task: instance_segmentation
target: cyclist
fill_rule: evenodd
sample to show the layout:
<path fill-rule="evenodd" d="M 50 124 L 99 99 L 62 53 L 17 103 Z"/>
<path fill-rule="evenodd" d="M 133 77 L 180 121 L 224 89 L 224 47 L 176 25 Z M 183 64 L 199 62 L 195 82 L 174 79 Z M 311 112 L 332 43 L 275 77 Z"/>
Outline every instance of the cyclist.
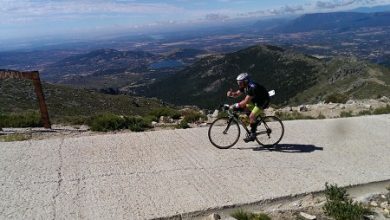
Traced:
<path fill-rule="evenodd" d="M 241 96 L 239 95 L 245 94 L 246 96 L 242 101 L 231 106 L 232 110 L 249 110 L 250 112 L 249 116 L 251 131 L 250 135 L 244 139 L 245 142 L 254 141 L 256 138 L 256 131 L 258 123 L 256 119 L 263 111 L 264 109 L 268 107 L 270 99 L 268 92 L 265 87 L 257 83 L 250 80 L 249 74 L 245 72 L 238 75 L 236 79 L 239 88 L 236 92 L 231 89 L 227 92 L 227 96 L 235 98 Z"/>

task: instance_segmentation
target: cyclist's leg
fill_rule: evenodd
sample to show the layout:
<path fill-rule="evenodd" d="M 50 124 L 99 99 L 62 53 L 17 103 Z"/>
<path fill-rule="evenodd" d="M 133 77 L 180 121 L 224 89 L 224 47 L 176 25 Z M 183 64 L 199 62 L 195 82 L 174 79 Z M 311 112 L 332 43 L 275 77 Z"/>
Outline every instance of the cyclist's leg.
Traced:
<path fill-rule="evenodd" d="M 262 114 L 263 114 L 263 112 L 262 108 L 261 108 L 256 105 L 255 106 L 254 108 L 253 108 L 249 117 L 250 118 L 251 130 L 252 133 L 256 133 L 257 126 L 258 124 L 257 117 Z"/>
<path fill-rule="evenodd" d="M 248 137 L 243 140 L 247 142 L 251 141 L 254 141 L 256 137 L 256 131 L 257 127 L 256 118 L 262 113 L 261 108 L 260 108 L 256 105 L 252 103 L 250 103 L 248 107 L 248 104 L 247 107 L 251 109 L 251 112 L 249 116 L 250 121 L 251 133 Z"/>

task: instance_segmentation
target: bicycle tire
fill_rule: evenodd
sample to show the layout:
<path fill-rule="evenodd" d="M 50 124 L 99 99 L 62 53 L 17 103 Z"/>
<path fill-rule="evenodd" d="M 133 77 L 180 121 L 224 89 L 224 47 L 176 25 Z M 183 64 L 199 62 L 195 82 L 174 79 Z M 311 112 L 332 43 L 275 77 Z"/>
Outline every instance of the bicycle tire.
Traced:
<path fill-rule="evenodd" d="M 240 135 L 240 129 L 239 125 L 235 120 L 231 119 L 228 117 L 223 117 L 215 120 L 210 126 L 208 132 L 208 136 L 211 143 L 216 147 L 220 149 L 227 149 L 233 146 L 238 142 Z M 227 141 L 226 140 L 227 144 L 220 143 L 227 139 L 230 135 L 230 139 L 232 139 Z M 235 135 L 237 137 L 235 137 L 231 135 Z M 225 132 L 229 131 L 229 133 Z"/>
<path fill-rule="evenodd" d="M 264 117 L 263 117 L 260 125 L 258 125 L 256 134 L 257 132 L 256 140 L 259 144 L 265 147 L 272 147 L 278 144 L 282 139 L 284 135 L 284 126 L 282 122 L 278 117 L 274 116 L 266 116 Z"/>

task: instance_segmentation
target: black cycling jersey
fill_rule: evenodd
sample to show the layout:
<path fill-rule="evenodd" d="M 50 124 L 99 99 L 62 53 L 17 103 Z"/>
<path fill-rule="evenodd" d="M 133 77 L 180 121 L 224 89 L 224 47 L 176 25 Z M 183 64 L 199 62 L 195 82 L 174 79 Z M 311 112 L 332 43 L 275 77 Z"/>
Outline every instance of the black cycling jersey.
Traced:
<path fill-rule="evenodd" d="M 265 108 L 268 107 L 269 101 L 270 99 L 268 91 L 265 87 L 257 83 L 253 82 L 249 82 L 247 87 L 243 89 L 240 89 L 240 91 L 252 97 L 252 102 L 258 106 L 259 107 Z"/>

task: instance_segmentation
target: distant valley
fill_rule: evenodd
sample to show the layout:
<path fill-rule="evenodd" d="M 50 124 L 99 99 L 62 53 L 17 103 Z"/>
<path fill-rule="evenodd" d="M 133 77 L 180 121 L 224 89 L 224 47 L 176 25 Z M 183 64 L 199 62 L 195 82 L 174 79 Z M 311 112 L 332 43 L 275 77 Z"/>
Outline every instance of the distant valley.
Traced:
<path fill-rule="evenodd" d="M 354 97 L 361 98 L 388 94 L 388 69 L 371 63 L 390 67 L 390 42 L 388 37 L 390 33 L 390 12 L 371 13 L 343 12 L 305 15 L 295 18 L 285 18 L 266 20 L 243 24 L 237 26 L 178 33 L 163 33 L 158 36 L 142 36 L 130 38 L 123 37 L 107 42 L 102 41 L 91 44 L 77 44 L 76 48 L 69 45 L 64 48 L 24 51 L 0 52 L 0 69 L 39 70 L 43 80 L 51 83 L 68 85 L 78 88 L 86 88 L 110 94 L 128 94 L 140 96 L 158 97 L 176 104 L 198 104 L 203 107 L 211 107 L 225 98 L 219 95 L 229 87 L 234 86 L 234 75 L 242 71 L 251 71 L 256 79 L 279 92 L 275 103 L 284 104 L 295 102 L 312 102 L 322 99 L 331 92 L 344 92 Z M 176 88 L 179 93 L 172 90 L 172 81 Z"/>

